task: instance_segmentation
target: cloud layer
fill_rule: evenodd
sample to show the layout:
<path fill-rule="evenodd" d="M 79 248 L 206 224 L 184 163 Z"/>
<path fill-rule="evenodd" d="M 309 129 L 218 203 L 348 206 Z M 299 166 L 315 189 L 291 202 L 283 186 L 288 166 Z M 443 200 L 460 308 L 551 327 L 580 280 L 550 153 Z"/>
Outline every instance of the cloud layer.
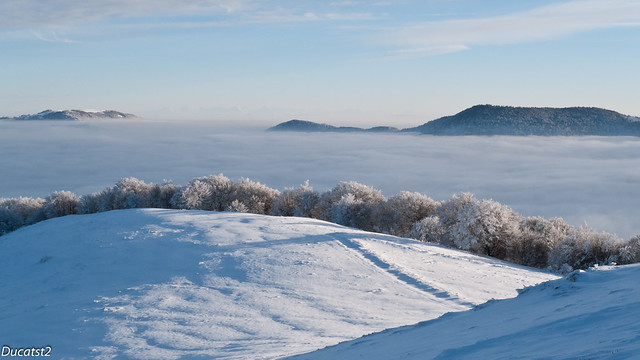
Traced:
<path fill-rule="evenodd" d="M 593 227 L 627 237 L 640 233 L 640 221 L 637 204 L 640 197 L 640 142 L 638 138 L 612 137 L 441 137 L 408 135 L 268 133 L 262 130 L 226 130 L 208 123 L 175 122 L 167 123 L 138 120 L 134 122 L 67 122 L 50 124 L 0 121 L 0 190 L 0 197 L 45 196 L 56 190 L 70 190 L 78 194 L 87 194 L 113 185 L 122 177 L 134 176 L 149 182 L 160 182 L 164 179 L 172 179 L 178 184 L 185 184 L 195 177 L 221 173 L 233 179 L 247 177 L 279 189 L 298 185 L 308 179 L 317 190 L 325 191 L 343 180 L 353 180 L 381 189 L 387 197 L 404 190 L 421 192 L 441 201 L 456 193 L 469 191 L 481 198 L 492 198 L 527 216 L 562 217 L 576 227 L 586 221 Z"/>

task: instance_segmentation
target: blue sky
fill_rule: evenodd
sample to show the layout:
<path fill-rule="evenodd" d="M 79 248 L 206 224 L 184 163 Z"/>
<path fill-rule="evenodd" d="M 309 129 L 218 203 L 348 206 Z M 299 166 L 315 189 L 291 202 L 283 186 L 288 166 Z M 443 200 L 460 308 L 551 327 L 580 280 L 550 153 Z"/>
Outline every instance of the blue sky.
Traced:
<path fill-rule="evenodd" d="M 271 123 L 297 118 L 336 124 L 372 125 L 387 124 L 401 126 L 415 125 L 481 103 L 521 106 L 596 106 L 640 116 L 640 70 L 640 0 L 528 1 L 493 0 L 355 1 L 145 0 L 3 0 L 0 4 L 0 115 L 16 115 L 48 109 L 115 109 L 151 118 L 244 121 Z"/>

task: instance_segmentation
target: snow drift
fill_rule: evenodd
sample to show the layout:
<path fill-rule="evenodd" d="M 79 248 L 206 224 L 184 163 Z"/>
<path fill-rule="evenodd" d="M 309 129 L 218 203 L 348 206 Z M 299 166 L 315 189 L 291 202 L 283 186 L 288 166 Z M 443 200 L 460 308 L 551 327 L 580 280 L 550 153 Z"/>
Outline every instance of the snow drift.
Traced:
<path fill-rule="evenodd" d="M 1 263 L 0 340 L 12 347 L 51 346 L 54 358 L 95 358 L 174 359 L 182 357 L 227 358 L 274 358 L 303 353 L 384 329 L 436 318 L 447 312 L 466 310 L 487 300 L 514 297 L 517 289 L 556 278 L 554 275 L 442 247 L 379 234 L 370 233 L 312 219 L 201 211 L 138 209 L 56 218 L 23 228 L 0 238 Z"/>

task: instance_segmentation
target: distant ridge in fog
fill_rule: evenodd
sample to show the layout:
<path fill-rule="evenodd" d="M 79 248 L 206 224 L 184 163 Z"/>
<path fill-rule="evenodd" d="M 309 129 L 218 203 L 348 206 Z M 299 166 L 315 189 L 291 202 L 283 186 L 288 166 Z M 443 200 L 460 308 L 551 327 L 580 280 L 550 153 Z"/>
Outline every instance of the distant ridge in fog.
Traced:
<path fill-rule="evenodd" d="M 416 127 L 403 129 L 402 132 L 414 132 L 435 135 L 509 135 L 570 136 L 589 135 L 612 136 L 640 136 L 640 118 L 624 115 L 614 111 L 592 107 L 548 108 L 502 106 L 486 105 L 476 105 L 457 114 L 440 118 Z M 371 131 L 384 132 L 399 131 L 395 128 L 381 127 L 366 129 L 347 127 L 339 127 L 298 120 L 291 120 L 268 129 L 274 131 L 297 131 L 318 132 L 339 131 L 343 132 L 352 131 Z"/>
<path fill-rule="evenodd" d="M 68 110 L 67 110 L 46 110 L 36 114 L 21 115 L 16 117 L 2 117 L 2 119 L 27 120 L 75 120 L 88 119 L 111 118 L 117 119 L 122 118 L 136 118 L 136 115 L 111 110 L 99 111 Z"/>
<path fill-rule="evenodd" d="M 268 129 L 268 131 L 288 131 L 311 132 L 396 132 L 400 130 L 393 127 L 382 126 L 365 129 L 356 127 L 339 127 L 331 125 L 318 123 L 308 121 L 293 119 L 295 120 L 286 121 Z"/>

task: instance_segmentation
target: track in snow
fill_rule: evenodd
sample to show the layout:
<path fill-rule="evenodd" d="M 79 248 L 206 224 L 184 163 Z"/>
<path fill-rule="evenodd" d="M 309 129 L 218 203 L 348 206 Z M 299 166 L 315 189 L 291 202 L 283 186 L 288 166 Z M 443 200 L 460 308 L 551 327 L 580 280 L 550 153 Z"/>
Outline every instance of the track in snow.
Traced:
<path fill-rule="evenodd" d="M 384 271 L 393 276 L 398 280 L 421 291 L 429 294 L 441 299 L 454 302 L 462 306 L 473 307 L 475 304 L 461 300 L 459 297 L 454 296 L 446 291 L 434 287 L 403 272 L 391 264 L 386 262 L 374 253 L 363 248 L 354 238 L 353 234 L 335 234 L 331 236 L 346 247 L 357 252 L 372 263 Z"/>

